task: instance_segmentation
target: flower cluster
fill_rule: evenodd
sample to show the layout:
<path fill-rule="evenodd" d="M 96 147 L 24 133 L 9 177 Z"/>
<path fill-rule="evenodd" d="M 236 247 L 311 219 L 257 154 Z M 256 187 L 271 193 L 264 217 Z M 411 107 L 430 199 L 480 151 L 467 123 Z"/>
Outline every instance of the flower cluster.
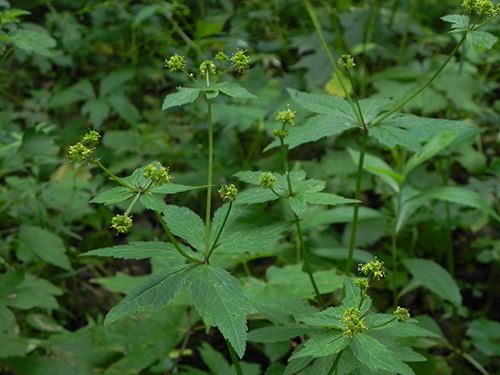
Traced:
<path fill-rule="evenodd" d="M 369 275 L 369 274 L 373 275 L 373 278 L 379 280 L 384 277 L 386 276 L 385 271 L 383 266 L 383 262 L 380 262 L 377 258 L 377 260 L 373 262 L 369 262 L 365 264 L 359 264 L 358 271 L 365 275 Z"/>
<path fill-rule="evenodd" d="M 409 309 L 398 306 L 394 312 L 394 314 L 399 322 L 401 323 L 405 323 L 411 318 L 409 313 Z"/>
<path fill-rule="evenodd" d="M 229 57 L 223 52 L 218 52 L 215 57 L 216 61 L 222 62 L 225 61 L 229 60 Z"/>
<path fill-rule="evenodd" d="M 265 172 L 261 174 L 259 178 L 259 182 L 261 186 L 262 187 L 266 189 L 273 189 L 277 182 L 277 178 L 270 172 Z"/>
<path fill-rule="evenodd" d="M 230 60 L 231 60 L 234 65 L 236 65 L 235 71 L 242 73 L 250 66 L 248 65 L 251 60 L 248 56 L 245 55 L 246 51 L 247 50 L 238 50 L 237 52 L 233 54 Z"/>
<path fill-rule="evenodd" d="M 463 8 L 470 12 L 474 10 L 479 14 L 483 14 L 490 18 L 497 16 L 500 12 L 500 4 L 496 8 L 491 0 L 463 0 L 462 5 Z"/>
<path fill-rule="evenodd" d="M 278 111 L 278 114 L 275 120 L 282 122 L 283 125 L 287 125 L 294 126 L 295 124 L 294 120 L 296 113 L 297 112 L 293 111 L 289 108 L 287 110 L 283 111 Z"/>
<path fill-rule="evenodd" d="M 351 337 L 357 334 L 362 332 L 367 329 L 362 319 L 359 319 L 360 309 L 356 308 L 349 308 L 343 315 L 343 321 L 344 325 L 343 332 Z"/>
<path fill-rule="evenodd" d="M 365 278 L 359 278 L 361 279 L 357 279 L 354 281 L 355 285 L 359 287 L 362 291 L 366 292 L 366 291 L 369 287 L 369 280 Z"/>
<path fill-rule="evenodd" d="M 216 72 L 216 67 L 213 61 L 209 60 L 205 61 L 201 64 L 199 69 L 202 76 L 206 76 L 208 72 L 209 73 L 215 74 Z"/>
<path fill-rule="evenodd" d="M 352 56 L 350 55 L 344 54 L 339 58 L 338 63 L 341 69 L 345 70 L 349 70 L 353 68 L 356 65 Z"/>
<path fill-rule="evenodd" d="M 143 177 L 145 178 L 149 178 L 154 185 L 159 186 L 170 183 L 170 181 L 173 177 L 169 175 L 168 168 L 164 167 L 159 163 L 155 162 L 150 164 L 144 168 Z"/>
<path fill-rule="evenodd" d="M 100 138 L 100 134 L 93 130 L 83 136 L 81 140 L 74 145 L 70 146 L 68 149 L 68 157 L 70 157 L 72 161 L 81 163 L 88 159 L 90 154 L 95 150 L 95 147 L 98 143 Z"/>
<path fill-rule="evenodd" d="M 238 191 L 234 184 L 229 184 L 231 185 L 223 185 L 221 189 L 218 191 L 220 195 L 223 202 L 228 203 L 232 202 L 236 199 L 238 192 Z"/>
<path fill-rule="evenodd" d="M 184 57 L 177 54 L 176 54 L 169 59 L 165 59 L 165 61 L 167 65 L 165 66 L 170 70 L 168 71 L 175 72 L 181 70 L 183 70 L 186 64 L 186 61 Z"/>
<path fill-rule="evenodd" d="M 115 215 L 112 219 L 111 224 L 111 228 L 112 228 L 118 231 L 116 232 L 123 233 L 127 233 L 130 229 L 132 227 L 133 221 L 131 216 L 125 215 Z"/>

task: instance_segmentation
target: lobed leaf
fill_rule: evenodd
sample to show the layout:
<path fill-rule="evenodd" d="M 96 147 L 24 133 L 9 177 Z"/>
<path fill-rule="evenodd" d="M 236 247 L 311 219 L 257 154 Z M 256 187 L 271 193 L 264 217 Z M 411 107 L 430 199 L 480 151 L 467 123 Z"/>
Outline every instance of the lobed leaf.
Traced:
<path fill-rule="evenodd" d="M 333 355 L 338 353 L 349 345 L 351 339 L 342 332 L 329 330 L 314 336 L 307 340 L 302 348 L 294 352 L 290 358 L 293 359 L 312 356 L 316 357 L 321 357 Z"/>
<path fill-rule="evenodd" d="M 178 92 L 176 93 L 168 94 L 165 99 L 162 106 L 162 111 L 175 106 L 180 106 L 184 104 L 190 103 L 196 100 L 202 90 L 198 88 L 193 88 L 177 87 Z"/>
<path fill-rule="evenodd" d="M 130 242 L 130 244 L 92 250 L 78 256 L 102 256 L 127 259 L 144 259 L 154 257 L 159 257 L 173 259 L 184 259 L 176 250 L 173 244 L 164 242 L 156 242 L 151 241 L 147 242 Z M 186 247 L 181 245 L 184 251 L 193 255 L 192 251 Z"/>
<path fill-rule="evenodd" d="M 204 233 L 205 229 L 203 221 L 196 213 L 185 207 L 181 207 L 170 205 L 168 205 L 162 212 L 163 217 L 169 228 L 173 234 L 184 239 L 192 246 L 196 249 L 202 252 L 204 251 Z"/>
<path fill-rule="evenodd" d="M 467 33 L 466 38 L 469 43 L 475 46 L 489 48 L 487 49 L 491 49 L 495 43 L 496 43 L 497 39 L 493 34 L 487 32 L 481 31 L 471 31 Z"/>
<path fill-rule="evenodd" d="M 105 191 L 99 194 L 90 201 L 92 203 L 102 203 L 106 205 L 117 203 L 126 200 L 130 198 L 136 194 L 134 191 L 129 188 L 119 186 L 121 187 L 116 187 Z"/>
<path fill-rule="evenodd" d="M 194 305 L 198 313 L 212 325 L 218 327 L 222 334 L 230 343 L 240 358 L 242 357 L 245 351 L 247 335 L 246 315 L 252 308 L 242 290 L 238 280 L 232 276 L 225 270 L 208 265 L 202 265 L 194 268 L 191 273 L 191 282 L 189 288 L 190 294 Z"/>
<path fill-rule="evenodd" d="M 229 96 L 237 98 L 246 99 L 256 99 L 257 97 L 240 85 L 235 83 L 227 82 L 222 82 L 216 84 L 212 87 L 220 91 Z"/>
<path fill-rule="evenodd" d="M 121 318 L 135 314 L 136 312 L 149 311 L 156 311 L 166 306 L 189 279 L 195 268 L 191 265 L 182 265 L 170 269 L 151 278 L 128 295 L 116 306 L 110 310 L 105 319 L 104 325 L 108 326 L 115 321 Z"/>

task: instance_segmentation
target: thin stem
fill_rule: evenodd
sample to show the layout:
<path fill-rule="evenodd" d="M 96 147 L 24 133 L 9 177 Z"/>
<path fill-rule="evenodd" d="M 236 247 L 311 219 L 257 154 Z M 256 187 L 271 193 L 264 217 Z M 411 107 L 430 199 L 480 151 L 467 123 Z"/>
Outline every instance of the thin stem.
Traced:
<path fill-rule="evenodd" d="M 332 366 L 329 371 L 327 375 L 332 375 L 334 372 L 335 370 L 335 374 L 337 374 L 338 366 L 338 364 L 342 355 L 344 351 L 345 350 L 341 350 L 337 355 L 335 360 L 332 365 Z"/>
<path fill-rule="evenodd" d="M 225 216 L 221 226 L 212 245 L 208 254 L 208 260 L 213 252 L 217 246 L 218 241 L 222 233 L 232 208 L 232 202 L 230 202 L 229 205 L 228 209 Z"/>
<path fill-rule="evenodd" d="M 382 116 L 377 119 L 372 123 L 371 128 L 381 123 L 386 119 L 395 113 L 405 105 L 412 100 L 429 86 L 432 84 L 432 83 L 438 76 L 451 60 L 456 53 L 459 49 L 461 45 L 465 42 L 467 33 L 466 32 L 459 42 L 442 65 L 434 74 L 427 83 L 425 83 L 422 87 L 409 97 L 401 103 L 397 105 L 391 110 L 386 113 Z"/>
<path fill-rule="evenodd" d="M 124 216 L 128 216 L 130 212 L 142 194 L 142 191 L 137 192 L 137 193 L 124 214 Z"/>
<path fill-rule="evenodd" d="M 207 181 L 207 187 L 205 225 L 205 259 L 208 260 L 210 255 L 210 237 L 211 215 L 212 186 L 213 178 L 213 130 L 212 113 L 212 109 L 211 100 L 207 98 L 208 114 L 208 161 L 207 174 L 208 174 Z"/>
<path fill-rule="evenodd" d="M 311 19 L 325 51 L 335 72 L 339 78 L 338 80 L 352 109 L 360 124 L 363 123 L 361 115 L 358 111 L 352 100 L 346 87 L 341 78 L 342 76 L 342 72 L 337 66 L 335 62 L 321 30 L 321 29 L 317 15 L 314 9 L 311 5 L 308 0 L 304 0 L 305 5 Z"/>
<path fill-rule="evenodd" d="M 299 217 L 294 213 L 295 224 L 296 226 L 299 239 L 299 244 L 304 261 L 305 267 L 316 295 L 317 300 L 320 305 L 322 309 L 326 309 L 326 305 L 322 297 L 318 287 L 315 281 L 310 264 L 309 256 L 303 238 Z"/>
<path fill-rule="evenodd" d="M 154 210 L 155 214 L 162 227 L 167 235 L 167 236 L 176 249 L 179 253 L 179 254 L 191 262 L 199 264 L 203 264 L 203 261 L 202 261 L 191 256 L 184 251 L 180 246 L 178 242 L 172 234 L 165 221 L 161 216 L 158 211 Z"/>
<path fill-rule="evenodd" d="M 227 339 L 225 339 L 231 358 L 231 359 L 235 368 L 237 375 L 244 375 L 238 358 L 233 348 Z"/>
<path fill-rule="evenodd" d="M 353 256 L 356 239 L 359 211 L 360 203 L 358 202 L 354 204 L 354 209 L 352 226 L 350 240 L 349 251 L 345 269 L 345 274 L 350 274 L 352 266 L 353 260 Z M 359 200 L 361 192 L 361 188 L 362 176 L 364 161 L 368 136 L 368 131 L 363 128 L 361 148 L 358 164 L 358 167 L 356 185 L 355 198 L 353 199 Z"/>
<path fill-rule="evenodd" d="M 98 158 L 93 159 L 89 159 L 90 161 L 94 163 L 109 176 L 111 180 L 113 180 L 117 182 L 121 185 L 130 189 L 136 192 L 137 190 L 135 187 L 126 182 L 121 178 L 117 176 L 108 170 L 105 166 L 101 164 Z"/>

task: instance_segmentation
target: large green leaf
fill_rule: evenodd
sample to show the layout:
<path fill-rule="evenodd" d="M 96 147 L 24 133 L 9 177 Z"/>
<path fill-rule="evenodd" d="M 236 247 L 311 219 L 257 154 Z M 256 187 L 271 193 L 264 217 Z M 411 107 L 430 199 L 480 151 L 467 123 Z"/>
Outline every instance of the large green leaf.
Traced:
<path fill-rule="evenodd" d="M 151 278 L 128 295 L 116 306 L 110 310 L 105 319 L 104 324 L 106 326 L 121 318 L 135 314 L 136 312 L 149 311 L 156 311 L 166 306 L 183 286 L 190 277 L 193 272 L 193 265 L 182 265 L 170 269 Z"/>
<path fill-rule="evenodd" d="M 194 305 L 200 315 L 214 326 L 217 326 L 223 335 L 230 343 L 240 358 L 242 357 L 245 351 L 247 335 L 246 313 L 253 310 L 242 290 L 238 280 L 232 276 L 225 270 L 207 265 L 202 265 L 194 268 L 191 273 L 191 283 L 189 288 L 191 297 Z"/>
<path fill-rule="evenodd" d="M 151 241 L 149 242 L 130 242 L 130 244 L 92 250 L 82 254 L 79 256 L 102 256 L 127 259 L 144 259 L 154 257 L 159 257 L 173 259 L 184 259 L 176 250 L 173 244 L 162 242 L 155 242 Z M 188 248 L 180 244 L 184 251 L 194 256 L 194 253 Z"/>
<path fill-rule="evenodd" d="M 55 297 L 63 294 L 63 291 L 45 279 L 37 278 L 30 274 L 19 271 L 9 271 L 4 275 L 0 275 L 0 305 L 10 306 L 14 308 L 27 310 L 36 307 L 44 309 L 57 309 L 59 306 Z"/>
<path fill-rule="evenodd" d="M 460 307 L 462 303 L 462 297 L 458 285 L 448 271 L 433 261 L 424 259 L 408 259 L 403 261 L 403 263 L 413 276 L 415 281 L 411 286 L 413 288 L 420 286 L 424 286 L 442 298 L 452 303 L 457 307 Z M 408 291 L 409 287 L 401 291 L 401 295 Z"/>
<path fill-rule="evenodd" d="M 315 204 L 328 205 L 349 204 L 353 203 L 360 202 L 359 200 L 351 199 L 340 196 L 334 194 L 319 192 L 308 193 L 304 194 L 305 199 L 308 203 Z"/>
<path fill-rule="evenodd" d="M 340 331 L 327 331 L 312 337 L 306 341 L 302 349 L 294 352 L 290 359 L 293 359 L 311 356 L 318 357 L 328 356 L 336 354 L 347 347 L 351 339 Z"/>
<path fill-rule="evenodd" d="M 177 106 L 181 106 L 181 105 L 193 102 L 199 95 L 202 89 L 196 88 L 190 88 L 181 87 L 177 88 L 178 92 L 167 95 L 164 101 L 162 107 L 162 111 L 172 107 Z"/>
<path fill-rule="evenodd" d="M 65 253 L 66 250 L 62 239 L 58 236 L 42 228 L 24 224 L 19 228 L 19 245 L 18 256 L 21 260 L 28 261 L 35 255 L 44 261 L 55 265 L 66 270 L 70 270 L 71 266 L 68 258 Z"/>
<path fill-rule="evenodd" d="M 203 221 L 196 213 L 185 207 L 181 207 L 169 205 L 162 212 L 164 218 L 168 226 L 174 235 L 181 237 L 196 249 L 203 252 L 204 250 L 204 235 L 205 229 Z"/>
<path fill-rule="evenodd" d="M 240 85 L 235 83 L 225 82 L 214 84 L 213 88 L 218 90 L 229 96 L 237 98 L 248 99 L 253 99 L 258 98 L 247 90 Z"/>
<path fill-rule="evenodd" d="M 497 39 L 493 34 L 487 32 L 481 31 L 471 31 L 467 33 L 466 38 L 469 43 L 475 46 L 484 47 L 490 49 L 492 48 L 495 43 L 496 43 Z"/>
<path fill-rule="evenodd" d="M 359 333 L 352 338 L 352 346 L 353 352 L 357 360 L 358 360 L 372 370 L 384 370 L 404 375 L 414 375 L 413 371 L 410 367 L 400 360 L 398 356 L 377 340 L 368 335 L 363 333 Z"/>
<path fill-rule="evenodd" d="M 296 103 L 309 110 L 316 113 L 331 114 L 336 114 L 337 109 L 345 114 L 350 113 L 350 108 L 348 103 L 344 100 L 334 96 L 325 95 L 317 94 L 312 94 L 304 92 L 301 92 L 291 88 L 286 88 L 292 98 Z"/>

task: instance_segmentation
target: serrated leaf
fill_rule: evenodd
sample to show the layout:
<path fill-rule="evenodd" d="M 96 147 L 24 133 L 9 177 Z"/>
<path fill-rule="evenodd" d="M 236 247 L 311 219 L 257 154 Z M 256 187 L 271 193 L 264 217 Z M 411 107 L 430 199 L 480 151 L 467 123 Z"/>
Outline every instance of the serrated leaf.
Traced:
<path fill-rule="evenodd" d="M 108 117 L 110 108 L 106 102 L 100 99 L 90 99 L 82 106 L 81 113 L 85 115 L 85 114 L 89 114 L 92 125 L 98 130 L 101 126 L 103 121 Z"/>
<path fill-rule="evenodd" d="M 259 188 L 254 188 L 246 190 L 238 194 L 235 204 L 251 204 L 262 203 L 270 201 L 279 199 L 280 198 L 269 189 Z"/>
<path fill-rule="evenodd" d="M 137 107 L 122 94 L 117 94 L 106 97 L 107 101 L 113 109 L 124 121 L 133 126 L 137 125 L 138 121 L 141 119 L 141 115 Z"/>
<path fill-rule="evenodd" d="M 384 334 L 399 337 L 434 337 L 439 338 L 441 336 L 427 329 L 421 327 L 417 324 L 411 322 L 401 323 L 397 321 L 378 327 L 376 325 L 377 323 L 373 320 L 377 318 L 371 316 L 378 315 L 387 315 L 392 318 L 394 318 L 394 315 L 384 314 L 371 314 L 365 318 L 365 322 L 369 328 L 369 333 L 380 332 Z M 370 327 L 371 323 L 374 323 L 375 327 Z"/>
<path fill-rule="evenodd" d="M 407 365 L 399 360 L 399 359 L 392 351 L 375 339 L 363 333 L 359 333 L 352 338 L 352 347 L 355 357 L 362 363 L 369 368 L 375 370 L 384 370 L 394 372 L 403 375 L 414 375 L 413 370 Z"/>
<path fill-rule="evenodd" d="M 407 259 L 402 262 L 416 280 L 418 285 L 424 286 L 442 298 L 452 303 L 457 307 L 460 307 L 462 303 L 462 297 L 458 285 L 448 271 L 438 264 L 433 261 L 424 259 Z"/>
<path fill-rule="evenodd" d="M 184 239 L 192 246 L 196 249 L 202 252 L 204 251 L 204 239 L 205 227 L 203 221 L 196 213 L 185 207 L 181 207 L 169 205 L 161 212 L 165 221 L 173 234 Z"/>
<path fill-rule="evenodd" d="M 312 315 L 308 317 L 301 318 L 300 321 L 310 325 L 321 327 L 330 328 L 342 329 L 344 326 L 343 319 L 344 321 L 343 315 L 347 308 L 339 306 L 340 307 L 330 307 L 322 311 L 316 312 Z"/>
<path fill-rule="evenodd" d="M 71 266 L 68 258 L 65 253 L 66 251 L 63 241 L 60 237 L 42 228 L 23 224 L 19 230 L 19 257 L 28 260 L 29 258 L 29 254 L 36 254 L 41 259 L 46 262 L 57 266 L 66 270 L 70 270 Z"/>
<path fill-rule="evenodd" d="M 217 90 L 213 88 L 209 88 L 204 91 L 205 93 L 206 98 L 210 100 L 216 98 L 219 94 L 219 90 Z"/>
<path fill-rule="evenodd" d="M 149 192 L 153 193 L 164 194 L 175 194 L 180 192 L 184 192 L 199 189 L 203 187 L 204 186 L 192 186 L 177 184 L 167 184 L 165 185 L 159 186 L 155 186 L 149 189 Z"/>
<path fill-rule="evenodd" d="M 275 294 L 271 297 L 267 298 L 253 297 L 249 296 L 252 305 L 262 317 L 270 321 L 278 324 L 287 325 L 294 323 L 303 316 L 309 316 L 318 311 L 307 302 L 301 299 L 297 298 L 282 297 Z"/>
<path fill-rule="evenodd" d="M 180 106 L 185 104 L 190 103 L 196 100 L 202 90 L 197 88 L 193 88 L 177 87 L 178 92 L 167 95 L 164 101 L 162 107 L 162 111 L 175 106 Z"/>
<path fill-rule="evenodd" d="M 136 194 L 133 190 L 125 187 L 116 187 L 99 194 L 89 202 L 94 203 L 102 203 L 106 205 L 117 203 L 126 200 L 130 198 Z"/>
<path fill-rule="evenodd" d="M 85 79 L 80 81 L 74 85 L 52 96 L 47 105 L 48 108 L 61 107 L 78 101 L 95 99 L 95 94 L 92 85 L 88 80 Z"/>
<path fill-rule="evenodd" d="M 156 242 L 151 241 L 147 242 L 130 242 L 130 244 L 92 250 L 78 256 L 102 256 L 126 259 L 144 259 L 154 257 L 159 257 L 173 259 L 184 259 L 176 250 L 173 244 L 164 242 Z M 180 245 L 187 253 L 193 254 L 187 247 Z"/>
<path fill-rule="evenodd" d="M 125 83 L 134 77 L 135 74 L 133 70 L 125 69 L 114 72 L 107 75 L 101 80 L 100 85 L 99 97 L 102 98 L 110 94 L 115 92 Z"/>
<path fill-rule="evenodd" d="M 140 201 L 144 206 L 146 208 L 154 211 L 161 212 L 168 206 L 165 202 L 163 197 L 158 195 L 159 194 L 152 194 L 151 192 L 147 192 L 147 193 L 140 196 Z"/>
<path fill-rule="evenodd" d="M 308 208 L 306 200 L 303 196 L 295 196 L 288 199 L 287 200 L 293 212 L 299 217 L 301 217 L 307 212 Z"/>
<path fill-rule="evenodd" d="M 149 311 L 156 311 L 166 306 L 182 287 L 190 277 L 194 269 L 192 265 L 181 265 L 183 266 L 174 267 L 151 278 L 128 295 L 116 306 L 110 310 L 105 319 L 104 325 L 108 326 L 115 321 L 121 318 L 135 314 L 136 312 Z"/>
<path fill-rule="evenodd" d="M 235 83 L 225 82 L 214 84 L 213 88 L 217 89 L 227 95 L 232 97 L 246 99 L 256 99 L 257 97 L 240 85 Z"/>
<path fill-rule="evenodd" d="M 401 129 L 397 127 L 385 125 L 381 125 L 369 129 L 369 135 L 376 139 L 381 143 L 385 145 L 390 148 L 394 148 L 396 145 L 400 145 L 414 152 L 418 155 L 420 155 L 422 147 L 416 138 L 409 132 L 405 130 Z"/>
<path fill-rule="evenodd" d="M 471 31 L 467 33 L 466 38 L 469 43 L 475 46 L 484 47 L 490 49 L 491 49 L 494 44 L 496 43 L 497 39 L 495 36 L 487 32 L 481 31 Z"/>
<path fill-rule="evenodd" d="M 467 30 L 469 26 L 469 17 L 468 17 L 464 15 L 453 14 L 449 14 L 451 15 L 446 15 L 442 17 L 440 17 L 442 20 L 453 24 L 451 25 L 452 29 L 458 29 L 456 28 Z"/>
<path fill-rule="evenodd" d="M 230 343 L 240 358 L 242 357 L 245 351 L 247 335 L 246 315 L 252 308 L 238 281 L 225 270 L 207 265 L 202 265 L 194 268 L 191 274 L 190 294 L 194 305 L 197 311 L 200 315 L 214 326 L 218 327 L 222 334 Z"/>
<path fill-rule="evenodd" d="M 346 348 L 351 341 L 349 337 L 338 331 L 326 331 L 328 332 L 321 333 L 312 337 L 306 341 L 302 349 L 294 352 L 290 359 L 302 358 L 311 356 L 318 357 L 330 356 L 338 353 L 342 350 Z"/>
<path fill-rule="evenodd" d="M 311 111 L 316 113 L 331 114 L 336 114 L 337 110 L 345 114 L 350 113 L 350 108 L 348 103 L 344 100 L 334 96 L 316 94 L 312 94 L 304 92 L 301 92 L 291 88 L 287 88 L 287 90 L 294 101 L 301 106 Z"/>
<path fill-rule="evenodd" d="M 261 225 L 263 213 L 261 209 L 253 210 L 251 208 L 240 206 L 234 206 L 226 221 L 225 226 L 219 238 L 217 245 L 215 249 L 215 253 L 240 253 L 264 250 L 272 245 L 281 238 L 281 233 L 288 228 L 291 224 L 285 223 L 270 225 Z M 216 211 L 212 224 L 210 236 L 212 245 L 223 224 L 230 206 L 227 203 Z"/>

